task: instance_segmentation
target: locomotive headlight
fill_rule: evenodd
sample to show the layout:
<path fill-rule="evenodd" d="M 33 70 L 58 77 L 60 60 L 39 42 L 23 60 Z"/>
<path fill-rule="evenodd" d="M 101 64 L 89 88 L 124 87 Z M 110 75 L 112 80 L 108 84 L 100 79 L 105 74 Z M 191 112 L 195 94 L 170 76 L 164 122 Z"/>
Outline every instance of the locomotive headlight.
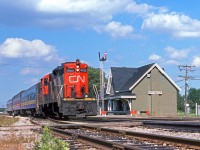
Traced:
<path fill-rule="evenodd" d="M 86 94 L 85 97 L 86 98 L 89 96 Z"/>
<path fill-rule="evenodd" d="M 77 65 L 76 68 L 79 68 L 79 65 Z"/>
<path fill-rule="evenodd" d="M 79 72 L 79 69 L 77 67 L 76 71 Z"/>

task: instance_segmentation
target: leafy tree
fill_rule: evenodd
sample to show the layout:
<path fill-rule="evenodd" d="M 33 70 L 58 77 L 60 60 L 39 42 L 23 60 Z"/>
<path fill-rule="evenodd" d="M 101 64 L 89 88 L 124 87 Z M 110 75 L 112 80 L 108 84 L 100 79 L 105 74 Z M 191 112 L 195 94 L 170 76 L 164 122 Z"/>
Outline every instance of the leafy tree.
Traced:
<path fill-rule="evenodd" d="M 98 68 L 88 67 L 89 79 L 89 97 L 91 97 L 95 98 L 94 90 L 93 89 L 93 85 L 94 83 L 97 87 L 98 92 L 100 89 L 100 69 Z M 107 82 L 107 80 L 104 76 L 104 81 Z M 104 74 L 105 76 L 105 73 Z"/>
<path fill-rule="evenodd" d="M 5 110 L 5 108 L 0 108 L 0 112 L 4 112 Z"/>
<path fill-rule="evenodd" d="M 195 107 L 196 103 L 199 104 L 200 104 L 200 89 L 192 88 L 190 88 L 188 92 L 188 102 L 192 112 L 195 112 Z"/>
<path fill-rule="evenodd" d="M 177 104 L 177 108 L 179 112 L 184 112 L 184 96 L 181 96 L 179 92 L 178 95 L 178 99 Z"/>
<path fill-rule="evenodd" d="M 98 68 L 99 69 L 91 67 L 90 67 L 88 68 L 89 78 L 89 97 L 95 97 L 94 91 L 93 88 L 93 84 L 97 85 L 97 88 L 99 91 L 100 87 L 100 69 Z"/>
<path fill-rule="evenodd" d="M 68 147 L 68 143 L 65 142 L 59 139 L 53 137 L 51 133 L 50 134 L 50 129 L 48 127 L 44 127 L 43 132 L 43 133 L 40 140 L 35 143 L 35 145 L 34 149 L 37 150 L 66 150 L 70 149 Z"/>

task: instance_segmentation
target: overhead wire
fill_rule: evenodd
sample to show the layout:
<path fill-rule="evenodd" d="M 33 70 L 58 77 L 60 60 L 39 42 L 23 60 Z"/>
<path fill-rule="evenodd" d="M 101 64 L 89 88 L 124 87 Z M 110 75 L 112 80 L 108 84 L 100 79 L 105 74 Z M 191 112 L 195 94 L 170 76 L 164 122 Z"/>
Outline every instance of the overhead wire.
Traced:
<path fill-rule="evenodd" d="M 13 66 L 18 67 L 22 67 L 26 68 L 24 67 L 35 68 L 40 68 L 51 69 L 54 67 L 47 67 L 41 66 L 37 66 L 23 65 L 16 64 L 4 63 L 0 62 L 0 66 Z"/>

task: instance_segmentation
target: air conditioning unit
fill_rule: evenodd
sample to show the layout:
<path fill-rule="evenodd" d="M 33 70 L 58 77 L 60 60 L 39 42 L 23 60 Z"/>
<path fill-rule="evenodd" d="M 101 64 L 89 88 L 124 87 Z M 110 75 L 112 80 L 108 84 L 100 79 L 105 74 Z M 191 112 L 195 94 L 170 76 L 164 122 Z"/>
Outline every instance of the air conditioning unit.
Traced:
<path fill-rule="evenodd" d="M 147 74 L 147 78 L 150 78 L 151 76 L 151 74 Z"/>

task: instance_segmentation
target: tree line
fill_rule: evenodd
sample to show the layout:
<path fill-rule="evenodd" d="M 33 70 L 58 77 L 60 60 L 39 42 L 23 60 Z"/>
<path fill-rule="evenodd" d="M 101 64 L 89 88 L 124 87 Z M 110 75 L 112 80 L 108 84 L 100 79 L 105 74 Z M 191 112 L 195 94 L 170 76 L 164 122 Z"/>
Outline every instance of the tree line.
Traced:
<path fill-rule="evenodd" d="M 196 102 L 199 106 L 200 104 L 200 89 L 192 88 L 191 87 L 188 91 L 187 102 L 189 104 L 190 110 L 191 113 L 195 113 L 195 110 Z M 186 96 L 178 94 L 177 108 L 179 112 L 184 112 L 184 97 Z"/>

